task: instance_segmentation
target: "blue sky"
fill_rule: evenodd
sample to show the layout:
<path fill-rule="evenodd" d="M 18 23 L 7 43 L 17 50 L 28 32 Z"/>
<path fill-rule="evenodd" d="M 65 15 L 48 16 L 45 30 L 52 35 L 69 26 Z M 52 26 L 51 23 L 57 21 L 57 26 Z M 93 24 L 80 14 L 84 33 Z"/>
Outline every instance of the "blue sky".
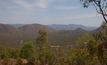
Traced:
<path fill-rule="evenodd" d="M 30 24 L 37 23 L 46 25 L 51 24 L 76 24 L 88 26 L 92 26 L 96 27 L 100 26 L 103 20 L 103 19 L 100 15 L 99 16 L 96 12 L 93 6 L 91 6 L 88 8 L 83 8 L 82 3 L 78 0 L 0 0 L 0 23 L 9 24 Z"/>

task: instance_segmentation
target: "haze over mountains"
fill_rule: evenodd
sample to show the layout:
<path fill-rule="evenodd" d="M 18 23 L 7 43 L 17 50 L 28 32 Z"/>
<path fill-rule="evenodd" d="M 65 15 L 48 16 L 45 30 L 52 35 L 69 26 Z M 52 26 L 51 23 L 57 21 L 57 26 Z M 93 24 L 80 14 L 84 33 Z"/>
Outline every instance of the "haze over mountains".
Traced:
<path fill-rule="evenodd" d="M 48 32 L 48 36 L 49 42 L 50 44 L 59 45 L 70 44 L 74 44 L 77 39 L 85 34 L 88 34 L 89 32 L 81 28 L 78 28 L 74 30 L 64 29 L 62 30 L 54 29 L 48 25 L 49 26 L 38 24 L 29 24 L 25 25 L 21 24 L 10 24 L 12 25 L 8 24 L 0 24 L 0 44 L 11 46 L 16 46 L 20 45 L 25 42 L 31 41 L 35 43 L 36 43 L 36 40 L 38 36 L 38 31 L 41 29 L 43 29 L 47 31 Z"/>
<path fill-rule="evenodd" d="M 80 28 L 88 31 L 95 30 L 97 28 L 95 27 L 88 27 L 81 25 L 71 24 L 65 25 L 57 24 L 53 24 L 51 25 L 47 25 L 57 30 L 74 30 L 78 28 Z"/>
<path fill-rule="evenodd" d="M 78 28 L 79 28 L 89 31 L 95 30 L 97 27 L 87 27 L 82 25 L 72 24 L 65 25 L 61 24 L 52 24 L 50 25 L 46 25 L 56 30 L 74 30 Z M 15 27 L 17 28 L 25 25 L 27 24 L 8 24 Z"/>

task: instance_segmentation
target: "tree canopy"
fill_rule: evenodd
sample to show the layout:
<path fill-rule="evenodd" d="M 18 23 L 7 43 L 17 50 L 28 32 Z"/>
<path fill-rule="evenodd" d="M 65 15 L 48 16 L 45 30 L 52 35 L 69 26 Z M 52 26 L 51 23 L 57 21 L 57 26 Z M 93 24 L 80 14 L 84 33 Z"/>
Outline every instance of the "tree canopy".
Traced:
<path fill-rule="evenodd" d="M 21 58 L 28 59 L 35 55 L 35 48 L 32 42 L 28 42 L 21 48 L 20 53 Z"/>

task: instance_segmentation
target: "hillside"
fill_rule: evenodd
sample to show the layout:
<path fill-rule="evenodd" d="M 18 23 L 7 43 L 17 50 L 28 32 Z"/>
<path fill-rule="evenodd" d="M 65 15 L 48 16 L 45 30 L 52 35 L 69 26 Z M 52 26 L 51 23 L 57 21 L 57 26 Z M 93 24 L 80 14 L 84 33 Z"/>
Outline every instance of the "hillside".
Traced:
<path fill-rule="evenodd" d="M 8 25 L 0 24 L 0 34 L 6 36 L 11 36 L 9 35 L 15 36 L 16 35 L 20 35 L 21 31 L 18 29 L 12 26 Z"/>
<path fill-rule="evenodd" d="M 38 36 L 38 33 L 39 29 L 43 29 L 47 31 L 48 33 L 48 35 L 49 43 L 54 45 L 58 45 L 61 44 L 59 45 L 70 44 L 74 44 L 77 38 L 81 37 L 82 36 L 87 33 L 88 33 L 88 32 L 80 28 L 73 30 L 63 30 L 57 31 L 50 27 L 44 25 L 36 24 L 30 24 L 22 26 L 18 28 L 8 25 L 2 24 L 0 24 L 0 41 L 1 41 L 0 43 L 4 45 L 11 46 L 19 46 L 23 44 L 24 42 L 31 41 L 35 43 L 36 43 L 36 40 Z"/>
<path fill-rule="evenodd" d="M 61 30 L 74 30 L 78 28 L 85 29 L 83 30 L 91 31 L 96 29 L 96 27 L 88 27 L 81 25 L 71 24 L 67 25 L 55 24 L 51 24 L 53 25 L 49 25 L 47 26 L 54 28 L 52 29 Z"/>
<path fill-rule="evenodd" d="M 72 30 L 62 30 L 55 32 L 50 33 L 49 36 L 49 42 L 52 44 L 59 45 L 57 44 L 64 45 L 71 44 L 75 44 L 75 42 L 77 39 L 85 34 L 86 34 L 90 33 L 80 28 L 79 28 L 75 30 L 70 31 Z"/>
<path fill-rule="evenodd" d="M 4 24 L 0 24 L 0 44 L 12 46 L 10 45 L 16 45 L 19 41 L 22 35 L 22 31 L 21 31 L 18 29 L 12 26 Z"/>
<path fill-rule="evenodd" d="M 47 32 L 51 32 L 56 31 L 52 28 L 44 25 L 36 24 L 27 24 L 29 25 L 25 25 L 18 28 L 20 30 L 26 32 L 37 32 L 41 29 L 45 29 Z"/>
<path fill-rule="evenodd" d="M 94 30 L 95 31 L 102 31 L 106 29 L 107 28 L 104 28 L 100 27 Z"/>

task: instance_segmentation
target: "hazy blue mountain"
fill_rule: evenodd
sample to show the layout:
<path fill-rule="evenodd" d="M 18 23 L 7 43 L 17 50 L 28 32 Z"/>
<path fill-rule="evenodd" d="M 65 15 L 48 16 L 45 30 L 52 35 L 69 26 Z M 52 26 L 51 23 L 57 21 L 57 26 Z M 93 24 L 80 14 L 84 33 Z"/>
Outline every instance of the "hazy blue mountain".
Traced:
<path fill-rule="evenodd" d="M 52 29 L 61 30 L 74 30 L 78 28 L 81 28 L 88 31 L 91 31 L 96 29 L 96 27 L 88 27 L 81 25 L 71 24 L 67 25 L 55 24 L 51 24 L 53 25 L 49 25 L 47 26 L 54 28 Z"/>
<path fill-rule="evenodd" d="M 21 27 L 27 24 L 7 24 L 17 28 Z"/>
<path fill-rule="evenodd" d="M 83 30 L 91 31 L 97 29 L 97 27 L 88 27 L 81 25 L 71 24 L 67 25 L 57 24 L 54 24 L 50 25 L 46 25 L 56 30 L 74 30 L 78 28 L 85 29 Z M 17 28 L 21 27 L 27 24 L 7 24 Z"/>

